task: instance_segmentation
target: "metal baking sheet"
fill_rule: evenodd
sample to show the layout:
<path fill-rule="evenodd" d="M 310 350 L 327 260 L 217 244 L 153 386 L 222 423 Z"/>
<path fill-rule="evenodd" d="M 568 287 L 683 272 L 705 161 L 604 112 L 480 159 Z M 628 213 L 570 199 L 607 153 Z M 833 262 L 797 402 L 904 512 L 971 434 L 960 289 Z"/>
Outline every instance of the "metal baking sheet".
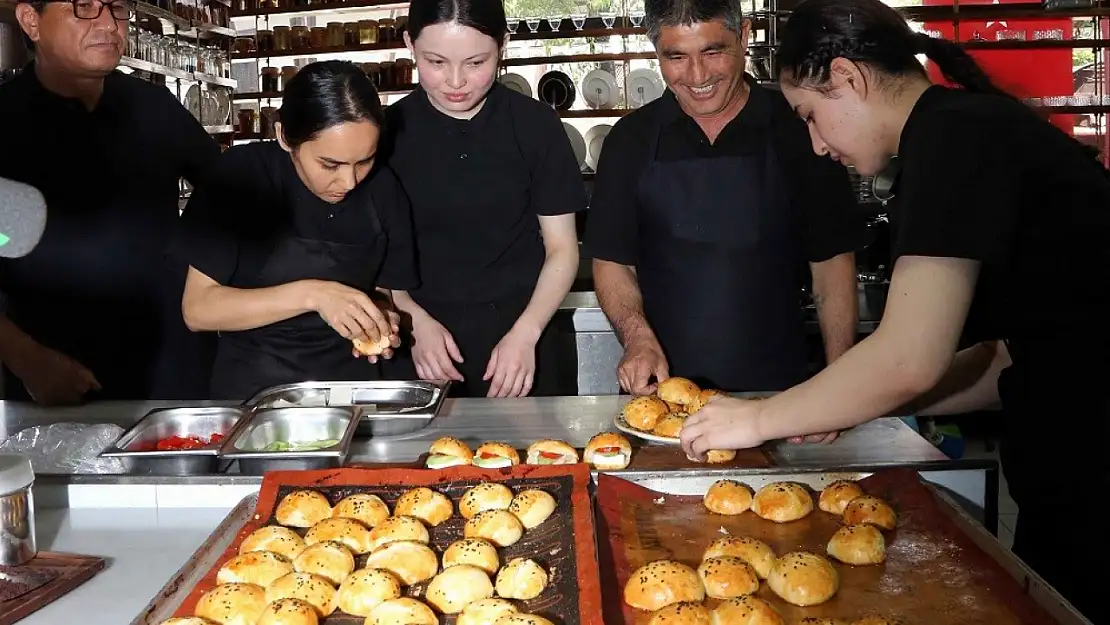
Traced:
<path fill-rule="evenodd" d="M 248 409 L 254 410 L 269 408 L 292 407 L 348 406 L 358 407 L 361 419 L 431 419 L 437 415 L 446 397 L 449 382 L 405 381 L 353 381 L 349 382 L 306 382 L 273 387 L 262 391 L 243 405 Z"/>
<path fill-rule="evenodd" d="M 599 477 L 596 503 L 603 583 L 607 590 L 606 623 L 646 624 L 648 615 L 628 608 L 620 599 L 622 587 L 632 569 L 646 561 L 669 557 L 695 565 L 706 545 L 720 535 L 753 536 L 767 541 L 779 554 L 787 550 L 806 549 L 824 553 L 824 545 L 840 520 L 817 510 L 805 520 L 781 525 L 764 521 L 749 513 L 736 517 L 723 517 L 706 512 L 699 501 L 713 481 L 730 476 L 756 489 L 775 480 L 806 484 L 816 492 L 836 479 L 864 480 L 864 490 L 888 499 L 900 513 L 899 527 L 888 538 L 888 560 L 882 567 L 851 567 L 840 565 L 842 590 L 831 602 L 810 608 L 795 608 L 779 600 L 764 586 L 758 594 L 778 606 L 790 623 L 804 616 L 858 618 L 854 612 L 887 613 L 909 622 L 1008 623 L 1056 623 L 1060 625 L 1090 625 L 1072 607 L 947 496 L 913 472 L 905 469 L 873 472 L 808 472 L 786 471 L 757 474 L 681 474 L 661 472 Z M 1002 583 L 1007 575 L 1017 583 Z"/>

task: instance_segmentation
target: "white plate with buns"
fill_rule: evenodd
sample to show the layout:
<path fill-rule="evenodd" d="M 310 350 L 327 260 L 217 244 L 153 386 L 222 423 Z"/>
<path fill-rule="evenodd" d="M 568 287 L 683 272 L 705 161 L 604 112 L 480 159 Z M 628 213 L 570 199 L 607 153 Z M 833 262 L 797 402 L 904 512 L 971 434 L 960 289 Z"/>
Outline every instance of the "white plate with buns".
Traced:
<path fill-rule="evenodd" d="M 676 437 L 666 437 L 653 434 L 649 432 L 637 429 L 629 425 L 623 414 L 619 414 L 614 419 L 614 426 L 621 431 L 629 435 L 634 436 L 652 442 L 668 445 L 679 445 L 681 441 Z"/>

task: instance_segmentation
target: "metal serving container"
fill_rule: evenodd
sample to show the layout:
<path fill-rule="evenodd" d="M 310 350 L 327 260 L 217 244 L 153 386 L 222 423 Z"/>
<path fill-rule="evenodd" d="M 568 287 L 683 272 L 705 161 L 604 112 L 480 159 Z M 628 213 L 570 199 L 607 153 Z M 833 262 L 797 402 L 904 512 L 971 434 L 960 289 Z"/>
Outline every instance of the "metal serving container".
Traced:
<path fill-rule="evenodd" d="M 121 458 L 128 473 L 182 475 L 215 473 L 218 465 L 218 453 L 223 441 L 192 450 L 164 451 L 142 451 L 144 447 L 152 446 L 161 439 L 172 436 L 189 436 L 208 437 L 214 434 L 223 435 L 225 442 L 243 422 L 244 409 L 237 407 L 176 407 L 152 410 L 122 435 L 115 445 L 99 455 L 103 457 Z"/>
<path fill-rule="evenodd" d="M 382 438 L 406 435 L 423 429 L 437 416 L 447 395 L 448 382 L 408 381 L 355 381 L 351 382 L 308 382 L 272 387 L 261 392 L 243 406 L 250 410 L 258 410 L 288 407 L 348 407 L 356 409 L 359 420 L 358 435 Z"/>
<path fill-rule="evenodd" d="M 257 475 L 274 470 L 302 470 L 341 467 L 348 455 L 350 444 L 358 424 L 357 410 L 351 407 L 330 406 L 326 407 L 300 407 L 263 409 L 254 412 L 248 422 L 224 442 L 220 449 L 220 456 L 225 459 L 238 460 L 240 473 Z M 271 444 L 279 441 L 294 442 L 309 442 L 330 439 L 339 440 L 334 446 L 312 451 L 264 451 Z"/>

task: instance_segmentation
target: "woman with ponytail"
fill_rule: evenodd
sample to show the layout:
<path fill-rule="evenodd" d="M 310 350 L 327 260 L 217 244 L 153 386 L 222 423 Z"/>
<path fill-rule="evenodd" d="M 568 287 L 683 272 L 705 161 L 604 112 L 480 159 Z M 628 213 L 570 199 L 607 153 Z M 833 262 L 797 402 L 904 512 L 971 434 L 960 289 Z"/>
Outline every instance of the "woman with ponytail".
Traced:
<path fill-rule="evenodd" d="M 795 438 L 843 429 L 889 414 L 951 415 L 1000 407 L 1005 417 L 1002 462 L 1011 495 L 1021 509 L 1012 549 L 1094 623 L 1108 623 L 1100 575 L 1110 542 L 1082 502 L 1110 489 L 1110 474 L 1101 449 L 1110 428 L 1110 398 L 1103 390 L 1110 377 L 1110 325 L 1105 321 L 1110 289 L 1110 176 L 1086 148 L 995 85 L 960 45 L 914 33 L 897 12 L 877 0 L 804 0 L 783 29 L 777 62 L 784 96 L 808 126 L 814 151 L 855 167 L 862 174 L 895 176 L 889 208 L 893 231 L 893 272 L 884 315 L 878 330 L 810 380 L 763 402 L 719 398 L 688 419 L 681 436 L 687 452 L 702 458 L 708 449 L 753 447 L 771 439 Z M 924 54 L 955 88 L 933 85 L 917 57 Z M 1068 454 L 1066 473 L 1042 467 L 1052 453 Z"/>

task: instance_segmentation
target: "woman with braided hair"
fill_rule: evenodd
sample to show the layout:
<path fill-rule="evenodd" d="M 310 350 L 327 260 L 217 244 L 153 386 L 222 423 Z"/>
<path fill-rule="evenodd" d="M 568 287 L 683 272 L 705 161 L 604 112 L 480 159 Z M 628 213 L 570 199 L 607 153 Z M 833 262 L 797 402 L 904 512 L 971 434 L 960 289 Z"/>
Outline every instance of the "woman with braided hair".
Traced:
<path fill-rule="evenodd" d="M 891 413 L 954 414 L 1001 407 L 1006 425 L 1001 456 L 1011 495 L 1021 509 L 1013 550 L 1094 623 L 1108 623 L 1101 574 L 1110 543 L 1085 502 L 1110 489 L 1110 473 L 1100 457 L 1110 421 L 1110 401 L 1103 389 L 1110 376 L 1110 327 L 1105 322 L 1110 261 L 1110 176 L 1082 145 L 996 86 L 957 44 L 914 33 L 896 11 L 876 0 L 804 0 L 784 27 L 777 59 L 783 92 L 795 112 L 807 123 L 814 150 L 870 176 L 882 172 L 895 177 L 889 208 L 893 230 L 893 271 L 886 308 L 879 329 L 811 379 L 763 402 L 719 398 L 688 419 L 681 436 L 686 451 L 701 458 L 708 449 L 753 447 L 765 441 L 844 429 Z M 1039 467 L 1043 452 L 1068 450 L 1067 475 Z M 933 85 L 917 57 L 925 54 L 955 87 Z M 975 346 L 957 352 L 961 340 Z"/>

